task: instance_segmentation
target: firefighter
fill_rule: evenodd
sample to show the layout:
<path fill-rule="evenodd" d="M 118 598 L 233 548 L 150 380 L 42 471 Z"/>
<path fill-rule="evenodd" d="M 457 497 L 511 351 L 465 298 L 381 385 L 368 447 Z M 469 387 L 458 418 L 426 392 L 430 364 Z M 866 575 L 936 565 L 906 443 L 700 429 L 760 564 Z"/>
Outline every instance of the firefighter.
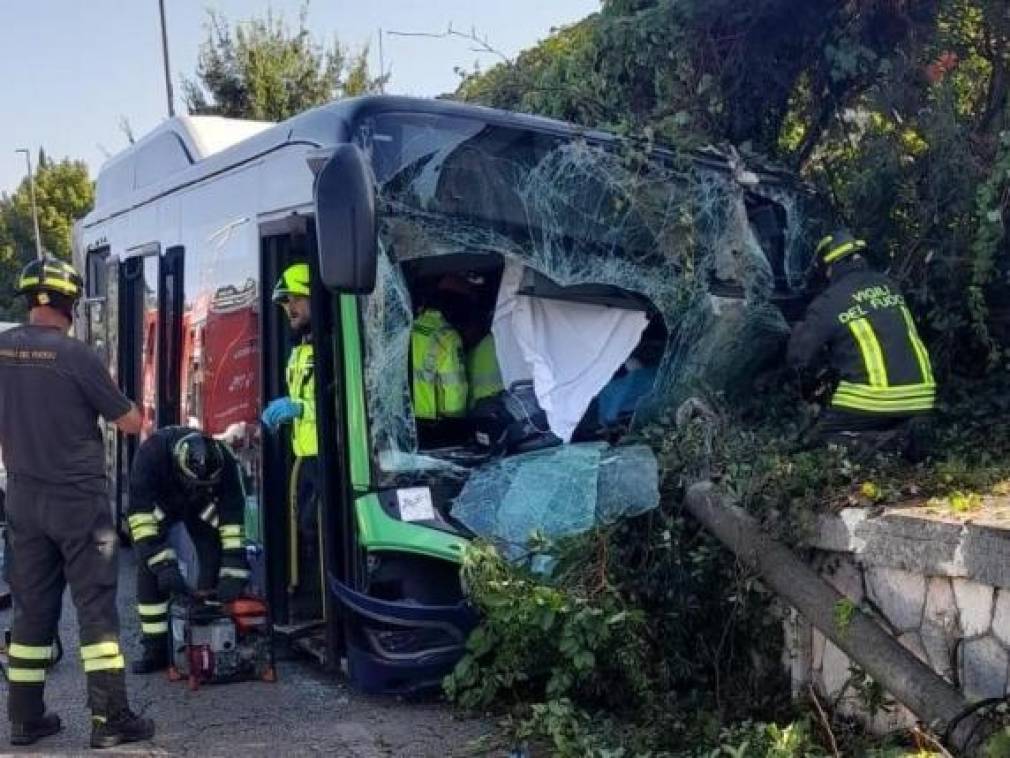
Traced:
<path fill-rule="evenodd" d="M 297 343 L 290 352 L 286 374 L 288 396 L 273 399 L 263 411 L 262 422 L 274 432 L 283 424 L 291 423 L 291 447 L 296 460 L 291 473 L 291 489 L 295 497 L 292 506 L 297 508 L 291 539 L 297 543 L 293 546 L 290 582 L 292 587 L 298 584 L 297 552 L 302 551 L 306 565 L 313 562 L 317 544 L 317 531 L 319 488 L 318 448 L 316 422 L 314 355 L 312 343 L 310 268 L 307 263 L 296 263 L 286 268 L 276 284 L 272 300 L 285 310 L 292 335 Z"/>
<path fill-rule="evenodd" d="M 867 244 L 844 228 L 822 239 L 816 250 L 817 262 L 828 279 L 828 287 L 810 304 L 802 322 L 795 327 L 788 345 L 787 362 L 798 370 L 821 366 L 822 356 L 839 381 L 809 437 L 808 442 L 844 442 L 865 433 L 886 432 L 903 428 L 911 418 L 928 414 L 934 407 L 936 388 L 929 356 L 898 286 L 886 276 L 871 269 L 862 254 Z"/>
<path fill-rule="evenodd" d="M 177 522 L 184 525 L 195 547 L 199 563 L 198 591 L 216 590 L 217 600 L 227 603 L 241 596 L 250 575 L 245 552 L 243 527 L 245 499 L 237 460 L 217 441 L 192 427 L 171 426 L 155 431 L 138 449 L 131 469 L 129 496 L 128 523 L 138 559 L 137 596 L 144 656 L 132 665 L 133 673 L 144 674 L 165 669 L 168 664 L 168 602 L 171 596 L 189 594 L 189 588 L 181 572 L 176 554 L 167 541 L 169 531 Z"/>
<path fill-rule="evenodd" d="M 153 721 L 133 715 L 128 706 L 116 600 L 118 573 L 116 532 L 110 515 L 103 437 L 96 421 L 101 416 L 127 434 L 138 434 L 142 419 L 136 407 L 119 391 L 100 359 L 87 345 L 68 336 L 75 304 L 81 295 L 82 279 L 70 265 L 54 259 L 37 259 L 22 270 L 15 292 L 28 300 L 29 324 L 0 333 L 0 440 L 8 473 L 7 510 L 12 561 L 9 569 L 14 608 L 8 671 L 9 690 L 8 705 L 12 745 L 28 745 L 61 729 L 60 717 L 44 710 L 44 684 L 66 584 L 70 584 L 78 618 L 81 652 L 92 719 L 91 747 L 102 748 L 153 737 Z"/>

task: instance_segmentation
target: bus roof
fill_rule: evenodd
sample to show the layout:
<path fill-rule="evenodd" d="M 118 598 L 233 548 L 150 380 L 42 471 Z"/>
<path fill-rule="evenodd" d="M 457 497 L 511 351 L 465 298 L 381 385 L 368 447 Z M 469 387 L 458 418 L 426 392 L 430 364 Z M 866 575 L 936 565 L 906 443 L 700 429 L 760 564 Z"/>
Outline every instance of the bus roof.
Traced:
<path fill-rule="evenodd" d="M 212 116 L 182 116 L 166 120 L 151 132 L 104 163 L 96 180 L 96 203 L 103 206 L 115 198 L 127 196 L 228 148 L 270 127 L 270 122 L 248 121 Z"/>
<path fill-rule="evenodd" d="M 277 124 L 209 116 L 185 116 L 168 119 L 153 131 L 105 163 L 96 179 L 96 206 L 83 220 L 83 226 L 88 227 L 177 190 L 254 160 L 287 145 L 300 144 L 309 147 L 330 147 L 349 139 L 350 124 L 365 116 L 396 112 L 476 118 L 494 125 L 529 129 L 565 137 L 580 135 L 601 142 L 614 142 L 617 138 L 612 134 L 542 117 L 505 111 L 454 101 L 378 95 L 346 99 L 319 106 Z M 731 169 L 727 155 L 711 148 L 694 154 L 694 159 L 721 170 Z M 779 171 L 766 171 L 761 178 L 783 178 Z"/>

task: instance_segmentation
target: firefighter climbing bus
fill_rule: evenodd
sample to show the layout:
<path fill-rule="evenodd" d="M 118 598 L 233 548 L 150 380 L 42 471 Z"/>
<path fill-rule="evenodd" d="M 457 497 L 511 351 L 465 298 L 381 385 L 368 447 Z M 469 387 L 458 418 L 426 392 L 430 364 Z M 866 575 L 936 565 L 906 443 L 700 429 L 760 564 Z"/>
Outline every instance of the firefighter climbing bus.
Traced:
<path fill-rule="evenodd" d="M 108 162 L 97 177 L 95 209 L 75 228 L 77 265 L 85 272 L 87 297 L 79 331 L 98 349 L 124 391 L 142 405 L 146 434 L 165 425 L 193 425 L 226 442 L 241 463 L 247 499 L 246 532 L 255 588 L 270 602 L 276 633 L 368 692 L 407 693 L 436 685 L 458 659 L 476 616 L 465 600 L 458 569 L 467 544 L 477 535 L 494 541 L 514 560 L 531 560 L 524 541 L 534 527 L 560 533 L 654 507 L 658 501 L 656 462 L 646 447 L 622 443 L 626 432 L 676 399 L 684 380 L 708 381 L 704 361 L 735 335 L 781 338 L 783 321 L 752 319 L 754 301 L 788 303 L 802 291 L 809 231 L 800 227 L 805 190 L 779 175 L 711 150 L 683 159 L 660 150 L 632 149 L 608 135 L 548 120 L 442 101 L 370 96 L 322 106 L 277 125 L 206 117 L 173 118 Z M 286 395 L 285 364 L 293 343 L 282 311 L 270 301 L 279 273 L 296 261 L 309 263 L 321 490 L 318 551 L 296 547 L 289 435 L 260 426 L 259 413 L 271 399 Z M 444 417 L 415 418 L 412 395 L 437 375 L 425 357 L 412 359 L 418 315 L 437 310 L 465 351 L 492 335 L 502 387 Z M 106 440 L 114 509 L 126 513 L 126 479 L 137 444 L 109 428 Z M 722 223 L 684 225 L 703 197 Z M 696 253 L 692 265 L 682 253 L 689 241 Z"/>

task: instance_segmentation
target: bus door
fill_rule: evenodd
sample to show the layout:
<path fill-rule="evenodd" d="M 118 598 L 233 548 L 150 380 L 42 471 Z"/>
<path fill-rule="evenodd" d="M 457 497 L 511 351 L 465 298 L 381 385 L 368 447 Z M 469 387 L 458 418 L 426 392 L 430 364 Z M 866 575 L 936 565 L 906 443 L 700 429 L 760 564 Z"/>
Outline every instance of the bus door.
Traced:
<path fill-rule="evenodd" d="M 135 402 L 144 419 L 143 432 L 149 433 L 148 417 L 154 410 L 145 408 L 145 399 L 142 395 L 142 378 L 144 371 L 142 359 L 145 338 L 150 340 L 152 335 L 143 329 L 146 308 L 154 306 L 152 295 L 145 295 L 145 289 L 150 289 L 144 281 L 151 272 L 145 270 L 157 265 L 157 254 L 128 258 L 120 263 L 118 273 L 118 311 L 116 320 L 118 339 L 118 349 L 115 355 L 116 373 L 120 388 L 126 396 Z M 129 533 L 126 523 L 129 469 L 139 441 L 136 436 L 117 433 L 116 463 L 118 476 L 114 479 L 118 518 L 117 523 L 123 536 Z"/>
<path fill-rule="evenodd" d="M 159 278 L 161 257 L 159 247 L 155 244 L 150 250 L 126 260 L 121 267 L 122 279 L 121 292 L 119 374 L 123 391 L 135 401 L 142 415 L 143 423 L 140 438 L 145 439 L 157 426 L 158 312 Z M 136 443 L 127 441 L 125 457 L 128 465 L 132 459 Z"/>
<path fill-rule="evenodd" d="M 138 445 L 158 427 L 179 423 L 179 382 L 178 369 L 181 358 L 182 275 L 183 251 L 181 247 L 169 248 L 163 256 L 156 243 L 116 265 L 116 276 L 108 279 L 116 281 L 117 325 L 118 340 L 113 353 L 116 357 L 114 370 L 121 388 L 137 405 L 144 419 L 140 438 L 119 434 L 115 458 L 116 474 L 114 478 L 117 507 L 121 523 L 125 512 L 129 468 Z"/>
<path fill-rule="evenodd" d="M 335 446 L 324 444 L 324 431 L 319 427 L 320 455 L 313 462 L 298 462 L 292 453 L 290 427 L 285 425 L 276 433 L 263 432 L 263 512 L 268 596 L 278 632 L 295 648 L 309 654 L 328 668 L 335 669 L 340 662 L 337 622 L 333 615 L 325 579 L 333 540 L 327 539 L 329 518 L 323 508 L 322 477 L 326 454 L 332 454 Z M 289 395 L 285 366 L 296 341 L 291 332 L 285 310 L 271 301 L 274 285 L 287 267 L 295 263 L 306 263 L 314 270 L 316 257 L 313 224 L 306 216 L 289 216 L 261 225 L 261 280 L 263 284 L 261 299 L 261 403 L 264 408 L 273 399 Z M 314 535 L 299 529 L 299 482 L 304 474 L 304 465 L 316 466 L 316 499 L 319 504 Z M 328 353 L 319 354 L 319 340 L 314 340 L 316 392 L 319 397 L 320 384 L 328 382 L 319 370 Z M 317 319 L 317 306 L 312 302 L 313 333 L 320 331 L 331 334 Z"/>
<path fill-rule="evenodd" d="M 116 382 L 123 387 L 118 361 L 120 337 L 117 326 L 120 312 L 119 292 L 120 288 L 120 266 L 118 258 L 110 254 L 110 246 L 107 245 L 88 251 L 85 261 L 85 294 L 82 326 L 85 334 L 79 335 L 94 348 Z M 125 483 L 125 462 L 120 452 L 120 434 L 113 424 L 107 422 L 104 426 L 104 437 L 106 452 L 107 476 L 113 486 L 110 494 L 114 516 L 117 520 L 121 511 L 120 492 Z"/>
<path fill-rule="evenodd" d="M 179 365 L 182 353 L 182 282 L 184 251 L 182 247 L 171 247 L 162 255 L 156 244 L 150 252 L 126 260 L 122 267 L 119 370 L 124 390 L 138 405 L 143 417 L 142 441 L 158 427 L 180 423 Z"/>
<path fill-rule="evenodd" d="M 181 417 L 181 375 L 183 348 L 183 311 L 184 247 L 175 246 L 167 249 L 160 260 L 158 276 L 158 308 L 155 320 L 156 326 L 155 346 L 156 404 L 155 418 L 158 427 L 180 424 L 186 422 Z"/>
<path fill-rule="evenodd" d="M 261 509 L 263 528 L 265 583 L 274 621 L 283 629 L 292 623 L 289 595 L 292 588 L 290 564 L 292 548 L 289 532 L 288 503 L 288 475 L 292 458 L 288 438 L 282 434 L 267 434 L 264 428 L 262 435 L 261 464 L 263 475 Z M 273 286 L 291 258 L 292 235 L 284 229 L 275 230 L 266 228 L 261 238 L 260 279 L 262 283 L 260 299 L 261 366 L 260 407 L 264 408 L 272 399 L 287 394 L 285 375 L 286 361 L 291 345 L 284 313 L 272 303 Z"/>

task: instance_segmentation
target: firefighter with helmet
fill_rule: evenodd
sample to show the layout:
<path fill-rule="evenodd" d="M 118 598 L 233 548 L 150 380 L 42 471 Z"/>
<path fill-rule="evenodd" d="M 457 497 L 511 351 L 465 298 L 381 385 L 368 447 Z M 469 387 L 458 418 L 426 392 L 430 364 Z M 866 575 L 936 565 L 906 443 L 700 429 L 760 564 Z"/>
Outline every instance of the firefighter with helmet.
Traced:
<path fill-rule="evenodd" d="M 292 539 L 299 543 L 293 550 L 290 582 L 293 587 L 298 585 L 298 552 L 302 553 L 306 567 L 316 563 L 318 506 L 320 492 L 316 419 L 314 354 L 312 342 L 310 267 L 307 263 L 298 262 L 287 267 L 277 282 L 272 295 L 273 302 L 284 309 L 292 335 L 297 342 L 290 353 L 286 371 L 287 395 L 272 400 L 262 412 L 262 422 L 275 433 L 282 425 L 291 424 L 291 448 L 296 460 L 290 477 L 297 513 L 292 515 L 297 524 Z M 309 575 L 314 578 L 316 571 Z"/>
<path fill-rule="evenodd" d="M 808 436 L 808 442 L 852 442 L 865 433 L 891 432 L 903 428 L 910 419 L 930 413 L 934 407 L 936 390 L 929 354 L 898 286 L 885 275 L 873 270 L 862 255 L 867 245 L 844 228 L 822 239 L 816 250 L 817 264 L 828 279 L 828 287 L 810 304 L 802 322 L 795 327 L 788 345 L 787 362 L 799 370 L 827 365 L 838 380 L 827 407 Z"/>
<path fill-rule="evenodd" d="M 144 674 L 165 669 L 169 664 L 168 627 L 168 602 L 171 596 L 189 594 L 189 587 L 181 572 L 176 554 L 167 539 L 172 525 L 183 523 L 197 552 L 199 572 L 196 588 L 200 592 L 215 591 L 217 600 L 227 603 L 239 597 L 245 589 L 250 573 L 245 552 L 243 523 L 245 499 L 238 462 L 221 443 L 196 429 L 178 426 L 157 429 L 138 449 L 131 469 L 129 497 L 128 522 L 138 559 L 137 600 L 142 635 L 143 657 L 132 665 L 133 673 Z"/>
<path fill-rule="evenodd" d="M 66 584 L 70 585 L 79 623 L 80 647 L 92 720 L 91 747 L 103 748 L 153 737 L 154 723 L 131 712 L 128 706 L 116 600 L 118 540 L 109 507 L 104 441 L 96 420 L 101 416 L 127 434 L 138 434 L 142 419 L 135 405 L 121 393 L 93 349 L 68 335 L 75 305 L 82 293 L 83 281 L 73 267 L 57 259 L 32 260 L 22 271 L 15 292 L 28 300 L 29 323 L 0 333 L 0 443 L 8 473 L 7 510 L 12 559 L 9 570 L 14 606 L 13 626 L 8 654 L 8 711 L 11 724 L 10 743 L 27 746 L 62 729 L 59 716 L 44 709 L 44 685 Z"/>

